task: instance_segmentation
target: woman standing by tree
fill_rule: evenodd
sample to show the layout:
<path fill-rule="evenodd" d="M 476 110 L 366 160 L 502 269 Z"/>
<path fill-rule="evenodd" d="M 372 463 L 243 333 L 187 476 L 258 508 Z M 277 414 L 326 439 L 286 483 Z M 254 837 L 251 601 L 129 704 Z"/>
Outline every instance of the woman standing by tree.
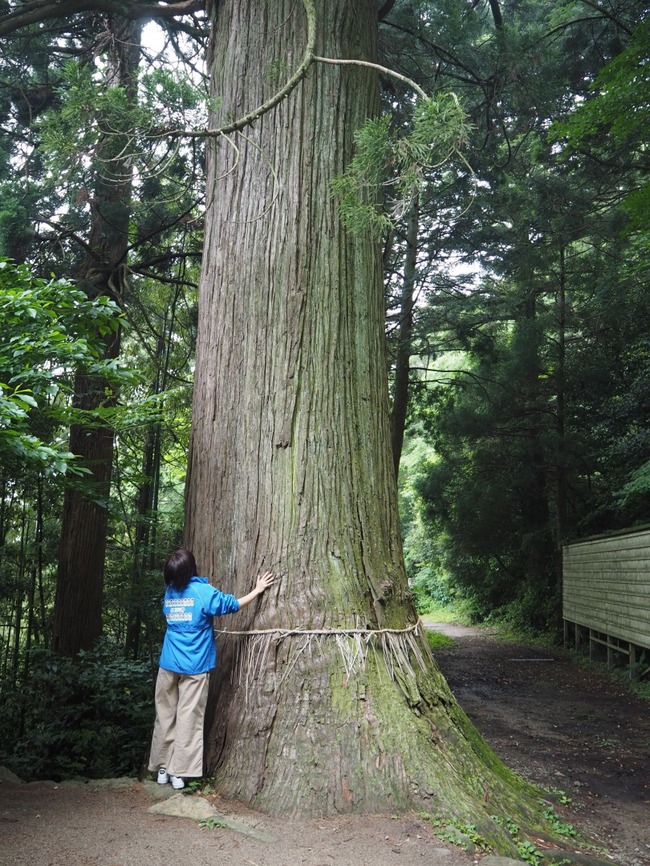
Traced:
<path fill-rule="evenodd" d="M 255 588 L 240 599 L 212 587 L 206 577 L 198 577 L 195 559 L 191 551 L 180 549 L 171 554 L 164 567 L 164 579 L 167 586 L 163 603 L 167 627 L 161 655 L 155 695 L 156 717 L 150 753 L 149 770 L 157 773 L 157 783 L 166 784 L 169 780 L 175 789 L 183 789 L 185 777 L 200 777 L 203 773 L 203 726 L 208 689 L 209 673 L 216 665 L 216 647 L 213 625 L 213 617 L 236 612 L 250 603 L 274 583 L 274 576 L 268 571 L 258 577 Z"/>

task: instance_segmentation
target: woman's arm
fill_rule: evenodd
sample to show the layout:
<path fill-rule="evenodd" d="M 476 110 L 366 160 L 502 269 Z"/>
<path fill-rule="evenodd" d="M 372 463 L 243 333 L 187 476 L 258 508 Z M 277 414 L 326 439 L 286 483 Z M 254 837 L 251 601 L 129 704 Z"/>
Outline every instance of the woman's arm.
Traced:
<path fill-rule="evenodd" d="M 258 576 L 256 586 L 251 592 L 241 598 L 237 599 L 241 608 L 247 605 L 260 595 L 273 584 L 275 579 L 273 574 L 267 571 L 262 576 Z"/>

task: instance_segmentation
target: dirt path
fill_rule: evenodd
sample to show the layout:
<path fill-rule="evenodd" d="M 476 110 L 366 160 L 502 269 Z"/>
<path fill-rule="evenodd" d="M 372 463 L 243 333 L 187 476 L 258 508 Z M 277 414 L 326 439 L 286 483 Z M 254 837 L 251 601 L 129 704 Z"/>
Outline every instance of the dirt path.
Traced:
<path fill-rule="evenodd" d="M 565 790 L 574 802 L 561 816 L 600 840 L 620 866 L 650 866 L 650 704 L 629 698 L 626 688 L 612 683 L 607 675 L 575 665 L 558 653 L 549 661 L 530 660 L 551 657 L 525 646 L 501 643 L 478 630 L 444 626 L 456 639 L 453 647 L 436 652 L 439 663 L 462 706 L 491 745 L 509 766 L 540 786 Z M 321 820 L 273 819 L 216 800 L 215 808 L 267 837 L 263 840 L 225 828 L 203 829 L 196 821 L 150 813 L 153 797 L 174 793 L 150 782 L 145 785 L 128 780 L 123 788 L 51 783 L 14 784 L 0 781 L 0 865 L 5 866 L 158 866 L 162 863 L 183 866 L 365 866 L 472 866 L 482 859 L 436 839 L 429 824 L 414 815 L 344 817 Z"/>
<path fill-rule="evenodd" d="M 37 783 L 10 785 L 0 782 L 0 865 L 5 866 L 405 866 L 412 863 L 427 866 L 473 866 L 476 858 L 435 838 L 429 824 L 413 815 L 346 817 L 315 820 L 272 819 L 226 803 L 214 802 L 220 813 L 246 826 L 256 837 L 221 827 L 202 828 L 198 821 L 150 813 L 156 783 L 131 783 L 123 790 L 83 785 Z"/>
<path fill-rule="evenodd" d="M 562 816 L 599 839 L 618 863 L 628 866 L 650 865 L 650 703 L 631 696 L 624 682 L 615 682 L 605 671 L 574 663 L 566 653 L 545 651 L 525 645 L 502 642 L 478 628 L 428 624 L 454 638 L 454 646 L 436 651 L 436 658 L 459 703 L 498 755 L 516 772 L 542 787 L 563 789 L 572 799 L 571 808 Z"/>

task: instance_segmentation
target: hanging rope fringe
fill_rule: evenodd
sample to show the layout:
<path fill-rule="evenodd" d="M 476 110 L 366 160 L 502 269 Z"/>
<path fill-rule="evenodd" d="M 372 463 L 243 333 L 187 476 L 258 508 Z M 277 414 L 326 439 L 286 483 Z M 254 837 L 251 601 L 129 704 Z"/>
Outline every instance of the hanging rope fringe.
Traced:
<path fill-rule="evenodd" d="M 364 670 L 370 649 L 376 653 L 379 643 L 389 677 L 393 680 L 415 677 L 413 661 L 424 670 L 427 662 L 419 639 L 422 633 L 420 620 L 416 624 L 400 629 L 368 629 L 362 628 L 340 629 L 267 629 L 242 631 L 218 630 L 217 635 L 238 636 L 244 638 L 237 643 L 235 663 L 231 675 L 232 682 L 244 683 L 247 701 L 249 684 L 265 672 L 269 650 L 272 644 L 291 639 L 291 644 L 286 667 L 281 676 L 279 686 L 288 677 L 301 657 L 306 653 L 312 658 L 315 651 L 324 656 L 324 641 L 334 638 L 348 680 L 357 671 Z"/>

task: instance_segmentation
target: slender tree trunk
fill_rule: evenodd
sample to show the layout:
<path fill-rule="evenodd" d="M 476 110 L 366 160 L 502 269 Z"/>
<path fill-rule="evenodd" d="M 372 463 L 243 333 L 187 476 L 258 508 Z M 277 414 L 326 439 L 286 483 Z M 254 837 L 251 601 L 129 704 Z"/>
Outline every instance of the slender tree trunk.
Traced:
<path fill-rule="evenodd" d="M 79 456 L 84 466 L 92 472 L 82 487 L 68 488 L 65 494 L 59 551 L 53 627 L 52 646 L 56 652 L 72 657 L 82 650 L 91 650 L 101 633 L 104 563 L 108 518 L 108 502 L 113 452 L 113 430 L 107 426 L 99 426 L 91 430 L 81 425 L 72 425 L 69 449 Z M 107 404 L 104 380 L 78 374 L 75 381 L 77 408 L 92 410 Z M 107 347 L 106 358 L 117 357 L 119 342 L 116 334 L 115 343 Z"/>
<path fill-rule="evenodd" d="M 27 551 L 29 531 L 29 520 L 27 514 L 27 503 L 23 500 L 21 512 L 20 554 L 17 572 L 16 590 L 15 595 L 16 600 L 14 614 L 13 656 L 11 678 L 12 684 L 15 689 L 18 678 L 21 655 L 22 629 L 24 615 L 23 606 L 23 601 L 25 593 L 25 579 L 27 559 Z"/>
<path fill-rule="evenodd" d="M 101 633 L 104 566 L 108 520 L 108 503 L 113 454 L 113 430 L 107 423 L 90 427 L 76 424 L 71 428 L 70 449 L 91 473 L 84 486 L 69 487 L 65 494 L 58 564 L 53 631 L 53 648 L 64 655 L 75 656 L 81 649 L 90 650 Z M 87 259 L 80 281 L 92 295 L 119 295 L 123 287 L 131 209 L 132 167 L 125 153 L 125 137 L 118 131 L 107 131 L 97 147 L 96 158 L 97 181 L 93 203 Z M 106 87 L 126 86 L 135 99 L 135 83 L 140 54 L 139 43 L 140 24 L 118 20 L 113 22 L 111 47 L 106 60 Z M 75 378 L 75 406 L 90 411 L 111 404 L 115 398 L 105 379 L 80 372 Z M 118 357 L 120 349 L 120 332 L 107 337 L 105 357 L 111 359 Z"/>
<path fill-rule="evenodd" d="M 525 541 L 526 560 L 525 571 L 522 577 L 529 585 L 552 592 L 554 588 L 554 547 L 549 496 L 553 486 L 548 476 L 549 460 L 545 446 L 546 418 L 546 397 L 540 386 L 543 366 L 540 357 L 541 334 L 537 311 L 538 291 L 535 287 L 535 273 L 531 268 L 522 306 L 521 334 L 519 338 L 522 348 L 524 364 L 520 388 L 520 396 L 523 415 L 521 433 L 525 447 L 523 463 L 526 469 L 526 484 L 519 492 L 522 537 Z"/>
<path fill-rule="evenodd" d="M 417 267 L 418 234 L 419 222 L 419 201 L 417 195 L 412 203 L 407 227 L 406 248 L 401 300 L 397 350 L 395 362 L 395 375 L 391 419 L 393 465 L 396 479 L 398 475 L 403 444 L 409 397 L 410 361 L 412 346 L 414 296 Z"/>
<path fill-rule="evenodd" d="M 556 610 L 556 619 L 559 624 L 562 619 L 562 586 L 563 582 L 562 563 L 562 547 L 567 537 L 567 476 L 566 453 L 566 317 L 567 313 L 566 298 L 567 279 L 566 266 L 566 246 L 562 244 L 559 251 L 559 262 L 557 308 L 557 371 L 555 376 L 556 388 L 556 407 L 554 464 L 555 486 L 554 497 L 555 501 L 551 503 L 554 519 L 551 527 L 554 546 L 554 559 Z"/>
<path fill-rule="evenodd" d="M 161 458 L 161 426 L 156 421 L 147 431 L 144 447 L 142 470 L 144 480 L 139 487 L 129 611 L 125 647 L 127 653 L 134 658 L 139 658 L 143 624 L 148 625 L 149 617 L 147 611 L 149 607 L 145 577 L 146 573 L 153 570 L 156 563 L 157 511 L 160 486 Z M 151 391 L 152 395 L 163 394 L 167 387 L 171 349 L 176 321 L 176 310 L 181 290 L 177 287 L 168 309 L 168 315 L 158 338 L 155 355 L 159 362 Z"/>
<path fill-rule="evenodd" d="M 146 596 L 146 574 L 152 567 L 152 544 L 155 538 L 156 511 L 160 478 L 160 465 L 161 451 L 160 428 L 157 424 L 147 430 L 144 446 L 142 472 L 144 479 L 139 488 L 134 544 L 133 568 L 131 576 L 130 597 L 125 645 L 125 649 L 128 655 L 134 658 L 139 658 L 142 627 L 148 605 Z M 159 346 L 159 354 L 164 347 Z"/>
<path fill-rule="evenodd" d="M 38 587 L 38 619 L 35 630 L 38 637 L 47 647 L 48 637 L 48 632 L 46 628 L 46 616 L 45 593 L 43 577 L 44 575 L 44 544 L 43 481 L 43 477 L 39 474 L 37 482 L 37 565 Z"/>
<path fill-rule="evenodd" d="M 566 251 L 563 245 L 560 250 L 560 264 L 558 302 L 558 361 L 557 384 L 557 445 L 556 449 L 557 457 L 557 532 L 556 543 L 559 550 L 566 539 L 567 525 L 567 479 L 565 431 L 566 425 Z"/>
<path fill-rule="evenodd" d="M 147 432 L 144 445 L 142 472 L 145 480 L 141 484 L 138 491 L 138 500 L 133 551 L 133 565 L 131 577 L 130 596 L 125 643 L 125 652 L 133 658 L 139 658 L 141 631 L 143 616 L 143 593 L 145 574 L 149 567 L 150 557 L 150 543 L 152 523 L 155 518 L 153 507 L 154 498 L 159 479 L 160 461 L 160 430 L 151 426 Z"/>
<path fill-rule="evenodd" d="M 231 143 L 222 139 L 209 147 L 205 256 L 199 295 L 199 325 L 186 512 L 186 542 L 196 554 L 200 571 L 215 578 L 223 590 L 240 594 L 251 587 L 256 573 L 269 567 L 279 578 L 275 589 L 237 615 L 218 624 L 233 633 L 219 637 L 220 662 L 212 681 L 207 721 L 207 767 L 224 795 L 239 798 L 269 812 L 315 814 L 414 807 L 442 807 L 500 835 L 488 816 L 502 809 L 530 818 L 519 787 L 482 742 L 456 704 L 419 631 L 404 572 L 391 453 L 380 251 L 370 237 L 352 237 L 344 232 L 329 184 L 351 156 L 354 131 L 378 109 L 377 73 L 367 68 L 315 65 L 299 89 Z M 293 0 L 221 0 L 213 10 L 212 95 L 223 100 L 214 124 L 260 105 L 275 88 L 270 69 L 297 65 L 306 41 L 305 13 Z M 328 57 L 375 59 L 376 0 L 333 0 L 318 6 L 317 53 Z"/>

